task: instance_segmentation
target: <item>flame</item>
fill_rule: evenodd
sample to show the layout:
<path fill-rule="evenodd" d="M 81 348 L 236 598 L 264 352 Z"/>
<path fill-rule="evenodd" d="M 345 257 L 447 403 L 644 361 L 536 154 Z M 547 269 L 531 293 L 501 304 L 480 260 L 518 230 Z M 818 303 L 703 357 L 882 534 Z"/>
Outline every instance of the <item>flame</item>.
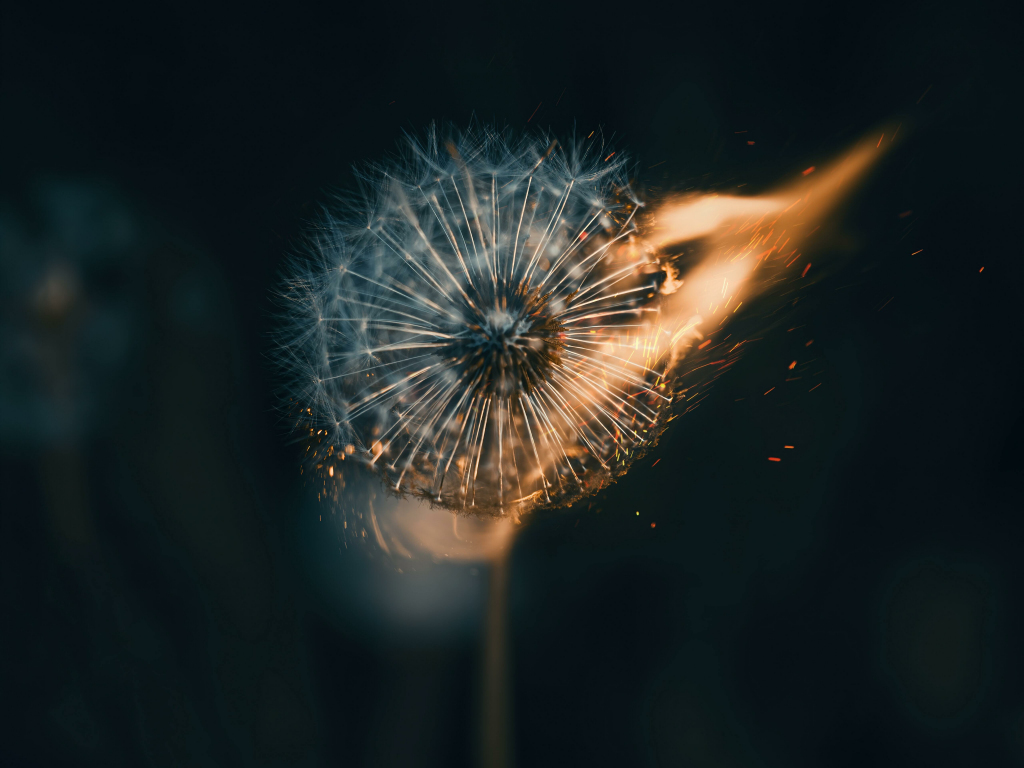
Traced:
<path fill-rule="evenodd" d="M 662 306 L 661 333 L 647 332 L 649 346 L 656 359 L 666 353 L 681 358 L 689 345 L 726 321 L 741 305 L 769 287 L 772 281 L 755 279 L 759 268 L 796 268 L 794 275 L 806 276 L 811 264 L 801 250 L 808 236 L 815 231 L 824 217 L 836 208 L 891 144 L 877 145 L 873 138 L 861 141 L 831 166 L 802 174 L 797 180 L 767 194 L 749 197 L 710 195 L 679 197 L 665 201 L 654 212 L 642 247 L 649 252 L 660 252 L 673 245 L 703 237 L 708 250 L 702 261 L 680 279 L 674 267 L 662 261 L 667 277 L 660 290 L 666 298 Z"/>

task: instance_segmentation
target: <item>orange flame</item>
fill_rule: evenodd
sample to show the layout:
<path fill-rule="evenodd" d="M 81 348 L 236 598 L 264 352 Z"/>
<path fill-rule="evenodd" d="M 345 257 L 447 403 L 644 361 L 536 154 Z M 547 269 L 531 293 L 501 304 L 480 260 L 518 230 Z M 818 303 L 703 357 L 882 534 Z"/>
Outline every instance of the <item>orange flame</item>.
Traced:
<path fill-rule="evenodd" d="M 766 282 L 752 279 L 757 268 L 769 265 L 789 268 L 796 264 L 803 278 L 811 267 L 801 250 L 808 236 L 817 229 L 819 222 L 843 200 L 889 146 L 877 147 L 873 138 L 862 141 L 828 168 L 809 167 L 793 182 L 763 196 L 745 197 L 712 194 L 674 198 L 661 204 L 652 215 L 653 224 L 647 235 L 646 250 L 660 253 L 669 246 L 704 237 L 708 247 L 706 257 L 681 279 L 671 265 L 665 265 L 667 276 L 661 291 L 670 297 L 663 305 L 661 321 L 670 334 L 655 336 L 658 353 L 682 357 L 689 345 L 726 321 L 744 303 L 766 288 Z"/>

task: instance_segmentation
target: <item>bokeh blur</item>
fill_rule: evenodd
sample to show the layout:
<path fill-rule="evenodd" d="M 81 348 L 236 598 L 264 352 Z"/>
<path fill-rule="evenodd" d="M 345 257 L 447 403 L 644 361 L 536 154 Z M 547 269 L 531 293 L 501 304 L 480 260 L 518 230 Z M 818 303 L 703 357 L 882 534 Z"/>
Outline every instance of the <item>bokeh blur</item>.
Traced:
<path fill-rule="evenodd" d="M 470 13 L 414 4 L 224 9 L 194 2 L 116 7 L 39 3 L 6 6 L 0 26 L 0 642 L 0 766 L 478 766 L 494 594 L 505 594 L 508 751 L 494 764 L 619 766 L 1024 765 L 1024 563 L 1021 297 L 1018 30 L 986 7 L 678 6 L 477 5 Z M 350 166 L 375 159 L 433 120 L 478 120 L 563 134 L 601 129 L 633 157 L 638 184 L 660 192 L 761 192 L 824 163 L 872 127 L 893 121 L 906 132 L 821 238 L 820 278 L 789 301 L 752 309 L 744 328 L 772 327 L 628 477 L 585 504 L 525 521 L 498 562 L 384 550 L 375 536 L 352 535 L 300 461 L 271 360 L 275 287 L 301 231 L 331 193 L 356 188 Z M 406 515 L 374 484 L 352 475 L 342 497 L 350 510 Z"/>

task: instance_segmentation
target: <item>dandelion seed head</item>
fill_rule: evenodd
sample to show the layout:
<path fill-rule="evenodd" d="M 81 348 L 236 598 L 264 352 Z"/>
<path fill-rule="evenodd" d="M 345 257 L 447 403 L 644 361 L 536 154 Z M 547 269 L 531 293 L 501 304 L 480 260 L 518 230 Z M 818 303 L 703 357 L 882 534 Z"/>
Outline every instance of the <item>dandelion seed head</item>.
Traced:
<path fill-rule="evenodd" d="M 627 183 L 622 153 L 610 157 L 600 137 L 560 144 L 545 137 L 514 137 L 509 132 L 485 129 L 408 139 L 399 156 L 359 173 L 364 194 L 329 207 L 309 232 L 304 253 L 282 293 L 288 321 L 278 352 L 293 376 L 289 397 L 309 424 L 328 425 L 325 449 L 359 460 L 379 475 L 392 492 L 417 495 L 449 509 L 492 515 L 518 514 L 538 505 L 563 505 L 598 490 L 624 471 L 656 439 L 664 425 L 671 397 L 663 393 L 670 360 L 648 341 L 657 334 L 661 282 L 667 277 L 655 258 L 636 245 L 638 199 Z"/>

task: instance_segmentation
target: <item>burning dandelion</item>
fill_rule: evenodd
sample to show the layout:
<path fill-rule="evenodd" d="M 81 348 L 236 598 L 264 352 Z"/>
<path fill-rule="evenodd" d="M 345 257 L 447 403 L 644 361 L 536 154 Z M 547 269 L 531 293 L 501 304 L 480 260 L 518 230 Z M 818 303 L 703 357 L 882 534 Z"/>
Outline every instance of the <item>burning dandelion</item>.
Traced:
<path fill-rule="evenodd" d="M 363 175 L 369 195 L 325 215 L 307 239 L 311 255 L 282 291 L 290 323 L 279 350 L 289 370 L 297 372 L 292 393 L 320 468 L 348 458 L 372 468 L 395 493 L 417 495 L 445 508 L 499 516 L 516 515 L 538 505 L 564 505 L 597 491 L 623 472 L 657 440 L 672 416 L 674 402 L 689 401 L 695 408 L 696 381 L 705 382 L 733 363 L 741 342 L 718 350 L 711 337 L 753 291 L 752 274 L 761 267 L 774 278 L 800 260 L 798 244 L 808 223 L 825 208 L 843 182 L 867 162 L 854 158 L 774 196 L 739 198 L 711 196 L 672 201 L 648 215 L 625 179 L 623 155 L 606 149 L 597 137 L 568 145 L 521 139 L 486 130 L 442 140 L 432 130 L 422 142 L 410 140 L 404 157 Z M 704 260 L 685 273 L 667 253 L 672 244 L 699 237 L 712 244 Z M 680 377 L 708 368 L 684 387 Z"/>

